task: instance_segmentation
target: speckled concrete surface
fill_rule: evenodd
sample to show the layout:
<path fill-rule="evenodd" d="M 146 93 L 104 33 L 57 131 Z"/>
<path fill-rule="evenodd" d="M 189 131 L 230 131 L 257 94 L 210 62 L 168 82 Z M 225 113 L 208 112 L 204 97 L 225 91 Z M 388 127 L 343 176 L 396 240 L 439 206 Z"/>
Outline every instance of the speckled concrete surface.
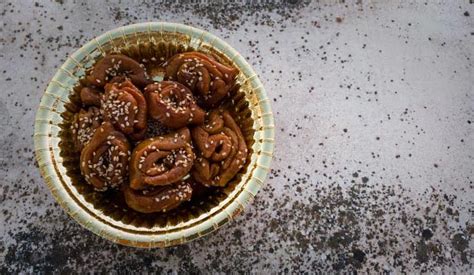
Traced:
<path fill-rule="evenodd" d="M 337 1 L 305 2 L 291 1 L 287 4 L 246 5 L 163 4 L 146 1 L 126 1 L 102 3 L 63 0 L 59 1 L 0 1 L 0 81 L 3 91 L 0 95 L 0 203 L 0 273 L 38 273 L 82 271 L 112 271 L 223 272 L 235 271 L 261 273 L 309 271 L 420 272 L 473 273 L 473 242 L 474 112 L 473 69 L 474 37 L 474 5 L 464 1 Z M 143 250 L 119 246 L 95 236 L 71 220 L 54 201 L 35 167 L 32 137 L 35 111 L 45 86 L 65 57 L 86 42 L 104 31 L 126 24 L 151 20 L 179 22 L 203 28 L 225 39 L 246 57 L 260 75 L 273 102 L 277 131 L 275 157 L 267 184 L 252 206 L 235 221 L 207 237 L 189 244 L 167 249 Z"/>

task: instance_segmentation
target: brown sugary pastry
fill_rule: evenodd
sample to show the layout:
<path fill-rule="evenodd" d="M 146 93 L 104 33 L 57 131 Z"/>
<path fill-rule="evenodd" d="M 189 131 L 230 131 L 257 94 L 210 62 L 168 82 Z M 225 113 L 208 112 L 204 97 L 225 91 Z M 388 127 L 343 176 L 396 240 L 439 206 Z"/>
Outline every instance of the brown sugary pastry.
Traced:
<path fill-rule="evenodd" d="M 182 202 L 190 200 L 193 191 L 189 182 L 185 181 L 180 181 L 171 185 L 154 187 L 144 190 L 135 190 L 126 185 L 124 185 L 122 189 L 124 194 L 125 200 L 128 206 L 136 211 L 143 213 L 164 212 L 171 210 L 179 206 Z"/>
<path fill-rule="evenodd" d="M 200 124 L 204 122 L 205 112 L 196 103 L 191 91 L 186 87 L 178 82 L 168 81 L 165 81 L 148 85 L 145 89 L 145 96 L 147 100 L 149 114 L 152 118 L 160 121 L 165 126 L 171 128 L 181 128 L 189 124 Z"/>
<path fill-rule="evenodd" d="M 95 132 L 90 142 L 84 148 L 81 153 L 80 160 L 80 169 L 82 174 L 87 182 L 95 187 L 96 191 L 104 191 L 110 188 L 117 187 L 127 180 L 128 169 L 128 165 L 130 154 L 130 145 L 126 137 L 120 132 L 115 129 L 112 124 L 108 122 L 104 122 Z"/>
<path fill-rule="evenodd" d="M 195 157 L 191 144 L 191 139 L 189 129 L 183 128 L 176 132 L 163 136 L 146 139 L 136 146 L 132 153 L 130 164 L 130 188 L 137 190 L 141 190 L 151 186 L 160 186 L 167 185 L 178 182 L 189 172 L 193 164 Z"/>
<path fill-rule="evenodd" d="M 95 107 L 90 107 L 86 110 L 82 109 L 74 115 L 74 120 L 71 126 L 72 133 L 74 146 L 77 151 L 81 151 L 85 145 L 89 142 L 96 130 L 102 123 L 102 117 L 99 108 Z"/>
<path fill-rule="evenodd" d="M 198 102 L 206 107 L 216 106 L 231 90 L 235 83 L 235 78 L 238 73 L 237 69 L 223 65 L 211 57 L 199 52 L 186 52 L 174 56 L 168 60 L 166 68 L 165 79 L 179 82 L 191 89 L 198 97 Z"/>
<path fill-rule="evenodd" d="M 206 186 L 218 186 L 223 187 L 234 177 L 245 164 L 248 152 L 246 144 L 240 129 L 228 111 L 220 109 L 215 109 L 209 113 L 208 119 L 204 125 L 193 128 L 191 134 L 196 147 L 198 156 L 193 167 L 192 174 L 195 180 Z"/>
<path fill-rule="evenodd" d="M 139 140 L 143 138 L 145 134 L 147 125 L 147 104 L 143 95 L 128 79 L 120 83 L 108 83 L 105 87 L 105 92 L 102 98 L 101 111 L 105 121 L 110 121 L 116 128 L 129 136 L 134 140 Z"/>
<path fill-rule="evenodd" d="M 85 87 L 81 89 L 80 94 L 81 101 L 84 105 L 89 106 L 95 106 L 100 107 L 102 93 L 97 89 L 89 87 Z"/>
<path fill-rule="evenodd" d="M 127 56 L 120 54 L 110 54 L 112 55 L 107 55 L 98 61 L 94 66 L 87 78 L 91 85 L 102 87 L 114 77 L 123 75 L 131 79 L 134 84 L 140 87 L 144 87 L 151 82 L 148 77 L 144 68 L 138 62 L 131 58 Z"/>

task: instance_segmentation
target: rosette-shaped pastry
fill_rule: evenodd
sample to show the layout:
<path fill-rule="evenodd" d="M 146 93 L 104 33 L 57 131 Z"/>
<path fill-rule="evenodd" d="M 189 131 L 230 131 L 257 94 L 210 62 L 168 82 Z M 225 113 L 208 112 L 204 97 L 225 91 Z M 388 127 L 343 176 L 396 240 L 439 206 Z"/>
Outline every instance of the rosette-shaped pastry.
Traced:
<path fill-rule="evenodd" d="M 91 139 L 96 130 L 102 123 L 102 119 L 99 108 L 94 107 L 90 107 L 86 110 L 82 109 L 74 115 L 74 120 L 71 126 L 72 133 L 74 146 L 77 151 L 81 151 L 84 147 Z"/>
<path fill-rule="evenodd" d="M 124 184 L 123 191 L 125 199 L 128 206 L 138 212 L 144 213 L 165 212 L 178 207 L 182 202 L 190 200 L 193 191 L 189 182 L 185 181 L 181 181 L 174 184 L 163 186 L 152 187 L 145 190 L 135 190 Z"/>
<path fill-rule="evenodd" d="M 130 164 L 130 188 L 137 190 L 141 190 L 151 186 L 159 186 L 168 185 L 180 181 L 190 170 L 193 164 L 195 157 L 191 144 L 191 139 L 189 129 L 183 128 L 176 132 L 163 136 L 146 139 L 136 146 L 132 153 Z"/>
<path fill-rule="evenodd" d="M 97 62 L 89 73 L 87 79 L 91 85 L 102 87 L 114 77 L 117 76 L 125 76 L 129 78 L 133 83 L 139 87 L 144 87 L 151 82 L 150 81 L 144 68 L 141 64 L 131 58 L 121 54 L 112 54 L 104 57 Z"/>
<path fill-rule="evenodd" d="M 105 121 L 109 121 L 118 129 L 129 136 L 134 140 L 139 140 L 143 138 L 145 134 L 147 125 L 147 104 L 143 95 L 128 79 L 120 83 L 110 83 L 105 86 L 105 94 L 103 95 L 101 107 L 101 112 Z"/>
<path fill-rule="evenodd" d="M 198 103 L 208 107 L 216 106 L 232 89 L 235 83 L 234 79 L 238 73 L 237 69 L 223 65 L 211 57 L 199 52 L 186 52 L 174 56 L 169 59 L 167 63 L 166 70 L 165 79 L 177 81 L 191 89 L 198 97 Z"/>
<path fill-rule="evenodd" d="M 99 191 L 106 191 L 109 187 L 113 188 L 122 184 L 127 179 L 129 156 L 130 158 L 130 145 L 126 137 L 120 132 L 115 129 L 112 124 L 108 122 L 104 122 L 95 132 L 91 140 L 84 148 L 81 153 L 80 160 L 80 170 L 86 181 L 93 186 Z"/>
<path fill-rule="evenodd" d="M 181 128 L 189 124 L 200 124 L 204 122 L 205 112 L 196 103 L 191 91 L 186 87 L 178 82 L 168 81 L 164 81 L 162 82 L 148 85 L 145 89 L 145 95 L 148 105 L 148 111 L 151 117 L 161 122 L 165 126 L 171 128 Z"/>
<path fill-rule="evenodd" d="M 242 169 L 246 161 L 248 150 L 240 128 L 236 123 L 228 111 L 217 109 L 211 111 L 205 124 L 192 129 L 192 138 L 196 147 L 198 152 L 198 156 L 193 167 L 192 174 L 195 180 L 206 186 L 218 186 L 223 187 Z"/>

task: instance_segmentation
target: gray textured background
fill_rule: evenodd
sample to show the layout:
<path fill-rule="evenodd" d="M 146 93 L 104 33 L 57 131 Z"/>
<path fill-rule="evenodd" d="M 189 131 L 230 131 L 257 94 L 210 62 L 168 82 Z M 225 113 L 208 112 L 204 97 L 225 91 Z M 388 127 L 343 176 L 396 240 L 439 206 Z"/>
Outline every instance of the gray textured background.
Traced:
<path fill-rule="evenodd" d="M 474 38 L 474 5 L 464 1 L 333 1 L 307 2 L 295 1 L 262 5 L 222 4 L 170 4 L 136 1 L 105 2 L 97 1 L 10 1 L 0 0 L 0 83 L 3 90 L 0 96 L 0 273 L 18 272 L 83 271 L 168 271 L 217 272 L 240 271 L 260 273 L 307 271 L 393 271 L 473 272 L 473 226 L 474 82 L 473 66 Z M 275 157 L 267 184 L 251 207 L 235 221 L 209 236 L 189 244 L 167 249 L 141 250 L 113 244 L 90 233 L 71 220 L 55 202 L 44 184 L 35 165 L 32 138 L 35 110 L 48 81 L 69 54 L 91 39 L 107 30 L 127 24 L 154 20 L 186 23 L 209 31 L 223 38 L 247 58 L 259 74 L 272 101 L 277 129 Z"/>

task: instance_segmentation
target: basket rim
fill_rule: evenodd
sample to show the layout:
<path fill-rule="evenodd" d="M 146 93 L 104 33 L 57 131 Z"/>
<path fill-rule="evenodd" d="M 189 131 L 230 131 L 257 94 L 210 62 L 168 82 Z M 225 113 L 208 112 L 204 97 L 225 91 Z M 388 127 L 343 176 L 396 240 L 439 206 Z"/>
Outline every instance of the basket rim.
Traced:
<path fill-rule="evenodd" d="M 166 22 L 145 22 L 120 27 L 110 30 L 91 40 L 73 53 L 66 60 L 58 69 L 43 94 L 37 111 L 35 120 L 34 139 L 35 155 L 41 175 L 56 200 L 71 217 L 84 227 L 96 234 L 114 242 L 133 247 L 166 247 L 185 243 L 211 233 L 221 227 L 243 211 L 245 207 L 249 205 L 263 184 L 270 167 L 274 145 L 274 122 L 270 104 L 263 85 L 253 69 L 239 53 L 224 41 L 209 32 L 183 24 Z M 141 235 L 134 232 L 121 230 L 109 225 L 80 206 L 70 195 L 63 184 L 62 177 L 64 177 L 56 166 L 61 164 L 55 160 L 52 152 L 56 149 L 48 145 L 51 138 L 51 122 L 46 118 L 53 113 L 51 98 L 62 99 L 56 93 L 57 85 L 62 86 L 61 81 L 66 71 L 73 76 L 66 68 L 68 64 L 78 64 L 76 57 L 86 54 L 92 49 L 102 51 L 101 46 L 113 38 L 122 37 L 126 34 L 134 34 L 146 32 L 165 32 L 163 31 L 183 33 L 193 38 L 198 38 L 229 57 L 245 75 L 257 97 L 260 110 L 261 129 L 264 138 L 255 142 L 260 142 L 260 151 L 253 153 L 256 157 L 254 166 L 242 189 L 232 201 L 218 208 L 213 212 L 193 225 L 173 231 L 154 234 Z M 231 195 L 238 191 L 234 190 Z M 47 111 L 41 113 L 42 109 Z"/>

